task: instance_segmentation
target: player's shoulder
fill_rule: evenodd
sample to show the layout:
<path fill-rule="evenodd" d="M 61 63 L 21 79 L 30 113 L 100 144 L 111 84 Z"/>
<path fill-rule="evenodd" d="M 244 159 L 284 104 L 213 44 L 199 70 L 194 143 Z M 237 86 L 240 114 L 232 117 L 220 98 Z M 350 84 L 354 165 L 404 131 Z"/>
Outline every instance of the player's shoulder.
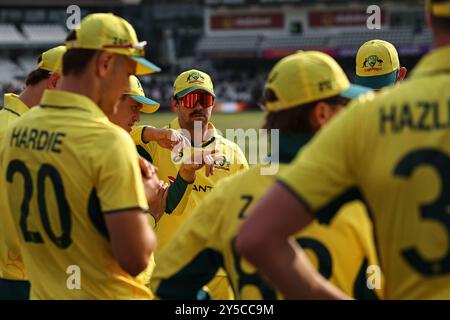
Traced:
<path fill-rule="evenodd" d="M 239 149 L 240 151 L 239 145 L 234 142 L 228 139 L 222 135 L 217 133 L 214 137 L 217 141 L 218 142 L 222 144 L 227 148 L 232 149 Z"/>
<path fill-rule="evenodd" d="M 97 123 L 95 131 L 96 131 L 97 139 L 105 141 L 108 141 L 113 144 L 119 144 L 125 143 L 129 144 L 132 140 L 128 132 L 127 132 L 122 128 L 112 123 L 108 120 L 104 120 Z"/>
<path fill-rule="evenodd" d="M 90 150 L 91 153 L 97 154 L 100 156 L 108 150 L 121 150 L 121 152 L 127 152 L 127 150 L 134 147 L 133 141 L 128 133 L 120 127 L 112 123 L 105 117 L 104 119 L 97 119 L 81 125 L 80 127 L 76 126 L 72 126 L 68 129 L 68 133 L 73 130 L 78 131 L 76 130 L 84 129 L 81 137 L 78 132 L 75 136 L 79 136 L 80 144 L 83 144 L 83 150 Z"/>

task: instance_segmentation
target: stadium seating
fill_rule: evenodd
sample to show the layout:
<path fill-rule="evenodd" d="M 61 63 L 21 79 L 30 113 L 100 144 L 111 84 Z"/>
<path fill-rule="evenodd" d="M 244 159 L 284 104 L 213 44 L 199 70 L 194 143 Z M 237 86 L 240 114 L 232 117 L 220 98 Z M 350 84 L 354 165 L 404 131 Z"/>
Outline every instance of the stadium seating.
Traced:
<path fill-rule="evenodd" d="M 30 24 L 22 26 L 23 32 L 28 41 L 35 43 L 62 44 L 64 40 L 68 32 L 60 25 L 40 25 Z"/>
<path fill-rule="evenodd" d="M 0 82 L 5 82 L 10 81 L 15 78 L 13 77 L 19 76 L 23 74 L 23 72 L 20 67 L 13 63 L 11 60 L 7 59 L 0 59 Z"/>
<path fill-rule="evenodd" d="M 210 37 L 206 36 L 201 39 L 196 49 L 201 52 L 227 51 L 253 52 L 256 53 L 259 46 L 260 37 L 256 36 L 241 36 L 237 37 L 223 36 Z"/>
<path fill-rule="evenodd" d="M 23 35 L 18 31 L 14 25 L 10 24 L 0 24 L 0 44 L 3 45 L 9 45 L 23 43 L 24 39 Z"/>

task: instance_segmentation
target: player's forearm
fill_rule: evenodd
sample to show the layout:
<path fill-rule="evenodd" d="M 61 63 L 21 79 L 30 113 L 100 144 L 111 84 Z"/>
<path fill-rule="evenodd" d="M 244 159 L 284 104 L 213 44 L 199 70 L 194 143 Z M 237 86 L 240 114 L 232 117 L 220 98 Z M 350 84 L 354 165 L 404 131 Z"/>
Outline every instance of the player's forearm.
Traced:
<path fill-rule="evenodd" d="M 161 139 L 161 136 L 160 129 L 155 128 L 150 126 L 146 126 L 143 128 L 142 137 L 141 136 L 143 144 L 144 143 L 148 143 L 151 141 L 155 141 Z"/>

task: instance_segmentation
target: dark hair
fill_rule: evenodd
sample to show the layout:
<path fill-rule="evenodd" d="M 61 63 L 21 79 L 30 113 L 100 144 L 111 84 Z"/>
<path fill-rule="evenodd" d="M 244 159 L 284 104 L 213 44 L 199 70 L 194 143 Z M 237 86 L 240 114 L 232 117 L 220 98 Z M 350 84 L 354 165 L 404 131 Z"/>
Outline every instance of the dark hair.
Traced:
<path fill-rule="evenodd" d="M 431 14 L 431 23 L 435 33 L 446 33 L 446 34 L 450 33 L 450 17 L 441 17 L 435 16 Z M 432 3 L 441 3 L 446 2 L 449 0 L 433 0 Z"/>
<path fill-rule="evenodd" d="M 80 49 L 74 48 L 66 51 L 63 57 L 63 75 L 67 75 L 71 74 L 78 75 L 82 73 L 86 68 L 89 63 L 94 56 L 98 50 L 86 49 Z M 66 38 L 66 41 L 71 41 L 76 40 L 76 33 L 73 29 Z"/>
<path fill-rule="evenodd" d="M 310 121 L 310 115 L 317 103 L 324 102 L 333 107 L 337 105 L 346 105 L 349 103 L 350 99 L 337 95 L 335 96 L 296 106 L 288 109 L 275 112 L 268 112 L 266 116 L 263 128 L 268 130 L 273 129 L 279 129 L 281 133 L 311 133 L 316 132 Z M 264 93 L 265 101 L 272 102 L 277 101 L 278 99 L 275 93 L 270 89 L 266 89 Z"/>
<path fill-rule="evenodd" d="M 43 69 L 37 68 L 29 73 L 25 81 L 25 85 L 28 86 L 33 86 L 37 84 L 41 81 L 49 78 L 51 74 L 49 71 Z M 41 54 L 38 58 L 37 62 L 38 64 L 40 63 L 42 59 L 42 55 Z"/>

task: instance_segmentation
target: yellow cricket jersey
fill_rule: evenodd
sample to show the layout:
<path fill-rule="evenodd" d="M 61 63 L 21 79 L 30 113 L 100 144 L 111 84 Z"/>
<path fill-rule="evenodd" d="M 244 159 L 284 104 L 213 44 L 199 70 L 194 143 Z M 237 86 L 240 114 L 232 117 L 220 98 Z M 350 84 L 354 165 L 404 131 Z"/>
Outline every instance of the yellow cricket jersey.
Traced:
<path fill-rule="evenodd" d="M 212 133 L 210 139 L 203 143 L 202 147 L 207 150 L 212 149 L 218 150 L 218 153 L 225 156 L 224 160 L 215 164 L 216 169 L 213 176 L 206 177 L 204 168 L 196 172 L 196 178 L 193 184 L 186 183 L 178 174 L 183 158 L 183 151 L 176 154 L 165 148 L 160 147 L 156 142 L 143 143 L 142 137 L 144 126 L 134 127 L 131 133 L 133 139 L 137 146 L 140 155 L 146 158 L 154 164 L 158 169 L 158 174 L 159 178 L 170 184 L 166 212 L 160 220 L 155 230 L 158 240 L 158 247 L 155 253 L 155 260 L 157 265 L 159 252 L 167 245 L 193 210 L 212 189 L 218 181 L 239 171 L 248 168 L 248 163 L 243 153 L 237 145 L 219 135 L 213 125 L 210 122 L 208 126 Z M 229 299 L 231 291 L 223 269 L 218 271 L 217 276 L 208 286 L 214 299 Z M 169 124 L 168 128 L 176 129 L 180 129 L 178 117 Z"/>
<path fill-rule="evenodd" d="M 5 148 L 1 163 L 8 187 L 8 198 L 14 224 L 19 234 L 24 262 L 31 284 L 31 299 L 146 299 L 152 297 L 150 290 L 139 280 L 131 276 L 120 267 L 113 256 L 103 215 L 117 213 L 127 209 L 138 208 L 148 210 L 135 146 L 127 133 L 116 125 L 112 124 L 98 106 L 87 97 L 64 91 L 45 91 L 40 104 L 18 119 L 8 131 L 4 143 Z"/>
<path fill-rule="evenodd" d="M 156 252 L 156 261 L 158 258 L 158 254 L 173 237 L 181 225 L 200 202 L 213 188 L 218 181 L 241 170 L 248 168 L 248 164 L 246 159 L 239 147 L 234 143 L 218 135 L 213 125 L 209 122 L 209 127 L 213 133 L 211 139 L 203 144 L 204 149 L 217 149 L 218 153 L 231 155 L 234 157 L 227 159 L 222 163 L 214 165 L 216 169 L 214 175 L 206 177 L 204 168 L 196 172 L 196 178 L 193 184 L 189 185 L 183 192 L 182 198 L 178 205 L 168 214 L 164 214 L 155 230 L 158 238 L 158 248 Z M 158 176 L 168 184 L 180 179 L 178 172 L 181 165 L 182 155 L 176 155 L 166 148 L 160 147 L 157 143 L 153 141 L 146 144 L 142 141 L 142 136 L 143 126 L 133 128 L 131 135 L 138 148 L 141 148 L 141 156 L 146 153 L 148 158 L 158 169 Z M 177 117 L 170 124 L 167 128 L 180 129 Z"/>
<path fill-rule="evenodd" d="M 272 299 L 281 298 L 280 294 L 275 292 L 261 279 L 252 265 L 235 253 L 234 241 L 241 224 L 253 207 L 264 194 L 277 177 L 273 175 L 260 175 L 261 166 L 257 165 L 247 171 L 221 181 L 211 193 L 204 199 L 177 233 L 174 239 L 161 253 L 152 277 L 152 290 L 157 297 L 168 299 L 194 299 L 197 290 L 211 278 L 220 267 L 224 268 L 229 276 L 237 299 Z M 314 223 L 296 236 L 297 241 L 304 247 L 310 260 L 322 275 L 351 296 L 362 299 L 375 298 L 383 293 L 367 289 L 366 268 L 371 265 L 378 266 L 372 236 L 372 226 L 362 203 L 355 201 L 342 208 L 338 213 L 335 220 L 329 225 L 321 225 Z M 284 170 L 286 165 L 280 164 L 280 170 Z"/>
<path fill-rule="evenodd" d="M 306 206 L 322 220 L 329 221 L 333 216 L 331 209 L 353 198 L 364 198 L 369 205 L 375 229 L 376 243 L 386 282 L 385 297 L 389 299 L 446 299 L 450 298 L 450 142 L 450 45 L 432 52 L 421 60 L 409 79 L 394 87 L 383 91 L 379 95 L 364 97 L 347 110 L 343 111 L 304 148 L 290 168 L 279 176 L 280 181 L 299 196 Z"/>
<path fill-rule="evenodd" d="M 0 278 L 11 280 L 27 280 L 27 278 L 20 251 L 20 246 L 17 233 L 15 231 L 11 217 L 8 213 L 9 212 L 6 196 L 6 186 L 3 182 L 3 170 L 1 170 L 0 177 L 0 263 Z M 23 114 L 29 110 L 29 109 L 20 99 L 16 94 L 8 93 L 4 95 L 4 102 L 3 107 L 0 111 L 0 148 L 1 148 L 6 132 L 13 122 L 19 118 Z"/>

